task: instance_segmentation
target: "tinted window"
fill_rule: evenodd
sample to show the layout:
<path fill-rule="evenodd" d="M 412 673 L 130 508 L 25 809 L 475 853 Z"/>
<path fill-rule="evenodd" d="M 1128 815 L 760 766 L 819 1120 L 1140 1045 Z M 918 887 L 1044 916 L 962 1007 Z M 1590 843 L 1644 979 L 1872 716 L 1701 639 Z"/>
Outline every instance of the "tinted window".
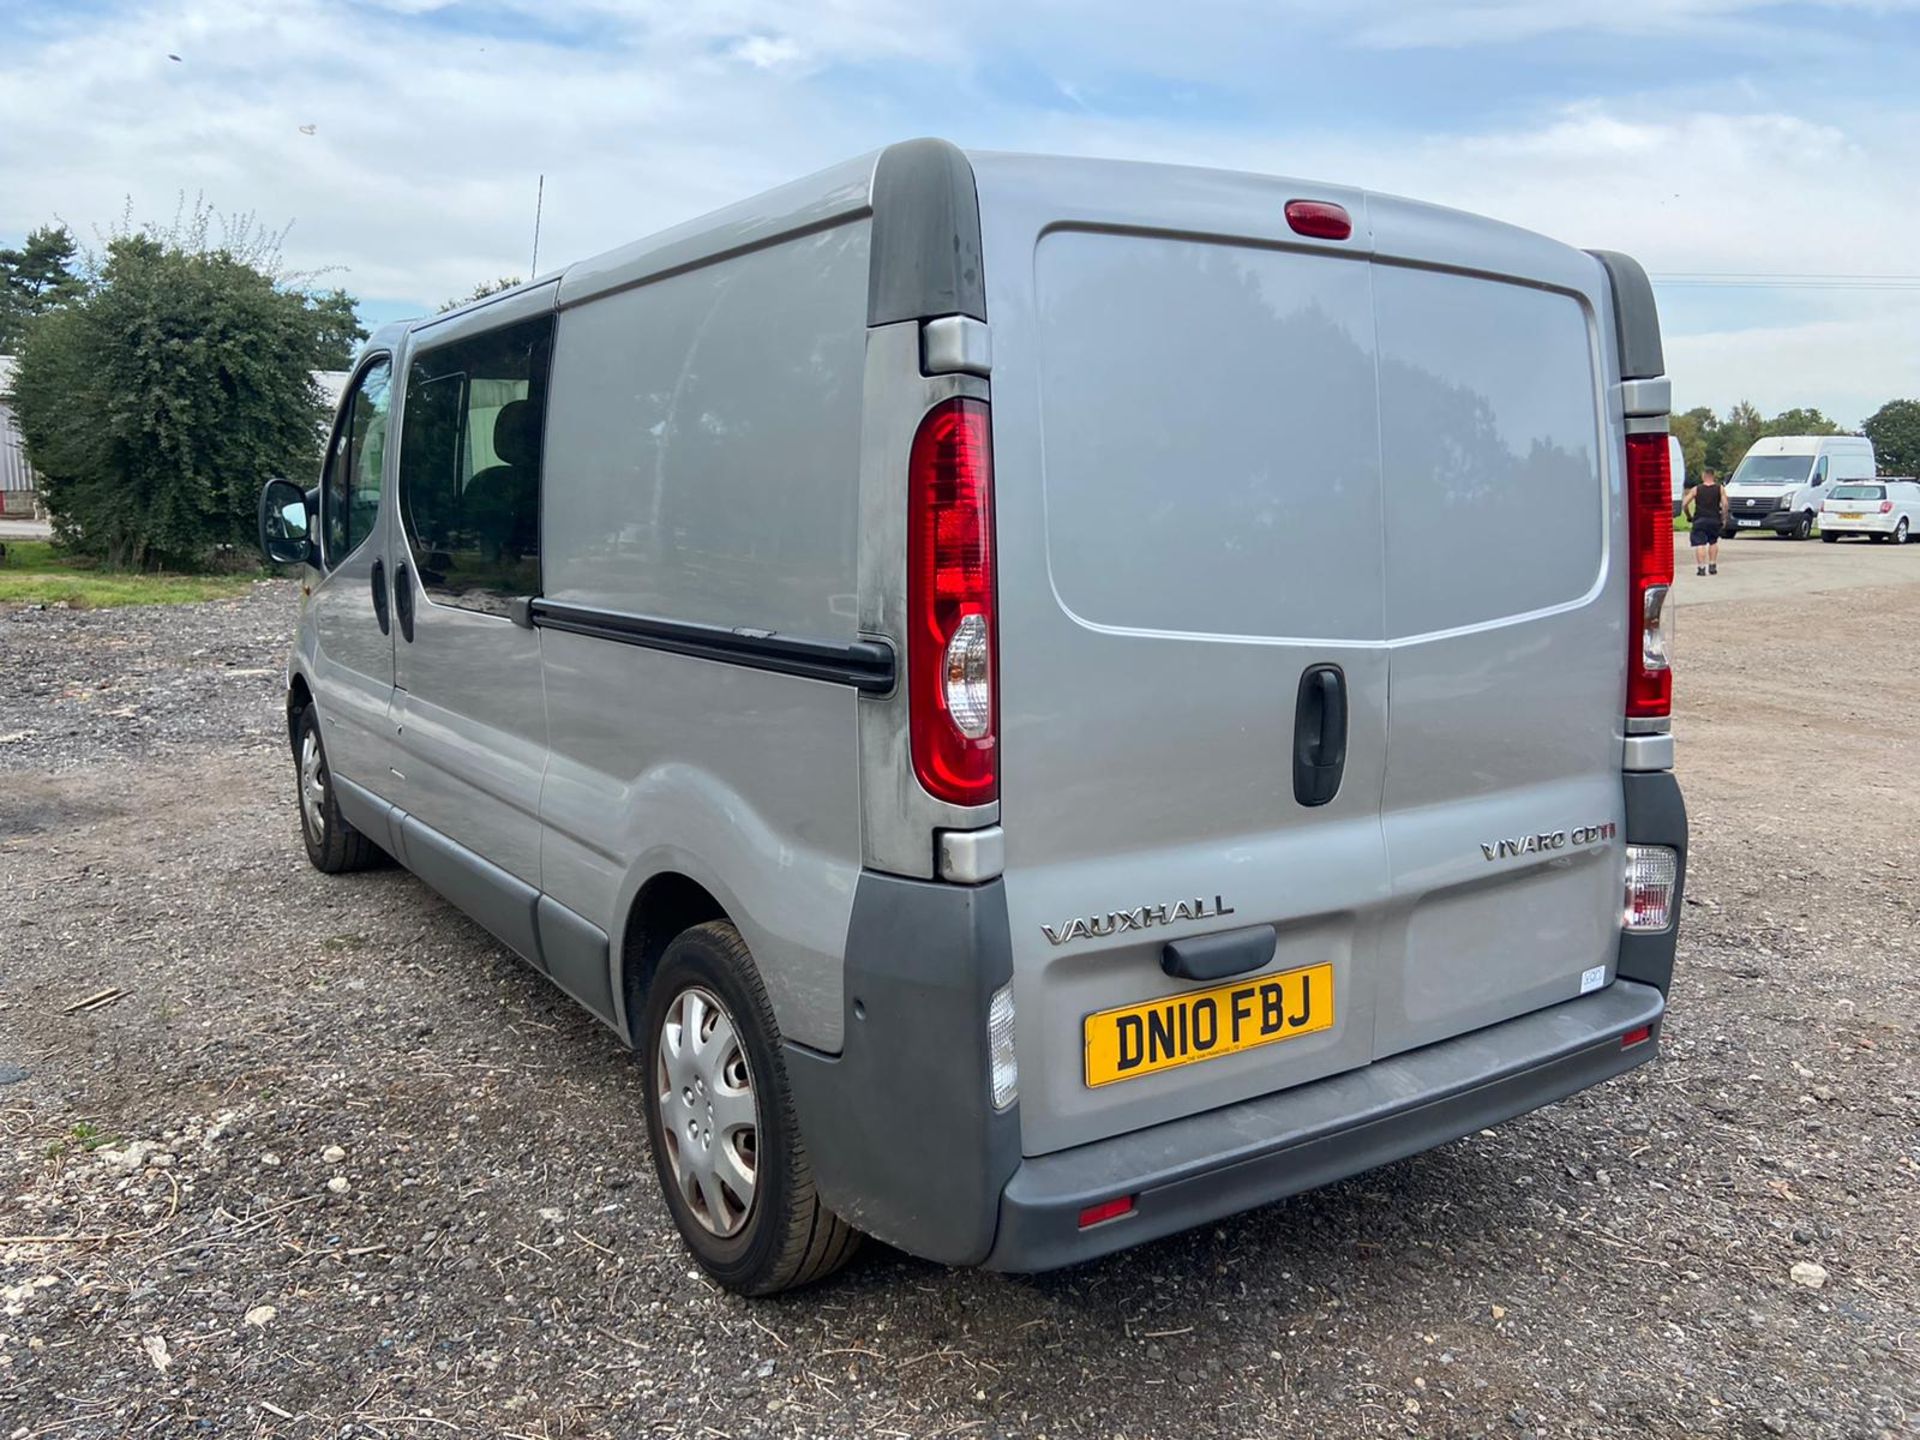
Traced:
<path fill-rule="evenodd" d="M 323 503 L 326 558 L 330 566 L 341 562 L 368 537 L 377 516 L 390 408 L 391 366 L 384 357 L 369 365 L 359 378 L 335 432 L 324 481 Z"/>
<path fill-rule="evenodd" d="M 1881 485 L 1851 484 L 1839 484 L 1831 491 L 1829 498 L 1835 500 L 1878 500 L 1886 498 L 1886 488 Z"/>
<path fill-rule="evenodd" d="M 543 318 L 454 342 L 422 353 L 410 365 L 400 461 L 400 509 L 423 587 L 439 603 L 504 615 L 510 599 L 540 593 L 539 522 L 542 446 L 553 321 Z"/>

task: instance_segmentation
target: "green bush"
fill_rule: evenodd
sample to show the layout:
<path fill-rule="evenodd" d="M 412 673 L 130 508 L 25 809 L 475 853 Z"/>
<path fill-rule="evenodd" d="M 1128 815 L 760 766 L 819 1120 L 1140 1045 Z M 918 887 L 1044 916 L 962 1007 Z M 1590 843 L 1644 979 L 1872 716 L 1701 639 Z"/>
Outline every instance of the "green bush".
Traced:
<path fill-rule="evenodd" d="M 344 292 L 312 298 L 277 277 L 277 237 L 259 238 L 245 221 L 219 246 L 207 244 L 208 214 L 196 210 L 186 231 L 124 233 L 111 240 L 77 298 L 36 318 L 26 335 L 14 381 L 13 402 L 29 460 L 44 479 L 44 496 L 64 548 L 114 569 L 198 569 L 216 561 L 226 548 L 253 545 L 258 491 L 270 476 L 309 476 L 317 459 L 326 407 L 310 371 L 343 366 L 360 330 Z"/>

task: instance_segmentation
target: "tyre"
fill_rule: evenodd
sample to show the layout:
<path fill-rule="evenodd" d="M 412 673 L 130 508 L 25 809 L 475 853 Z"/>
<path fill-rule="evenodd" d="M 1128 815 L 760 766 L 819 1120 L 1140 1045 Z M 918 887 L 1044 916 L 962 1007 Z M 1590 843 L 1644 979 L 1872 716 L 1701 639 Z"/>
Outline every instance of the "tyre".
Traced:
<path fill-rule="evenodd" d="M 1821 532 L 1820 539 L 1825 543 L 1837 543 L 1841 537 L 1838 533 L 1828 532 L 1824 530 Z"/>
<path fill-rule="evenodd" d="M 1810 539 L 1813 531 L 1813 516 L 1811 512 L 1802 512 L 1791 534 L 1794 540 L 1803 542 Z"/>
<path fill-rule="evenodd" d="M 861 1235 L 820 1204 L 794 1114 L 772 1010 L 748 948 L 732 924 L 715 920 L 688 929 L 669 944 L 649 985 L 639 1051 L 646 1078 L 643 1097 L 656 1174 L 676 1226 L 700 1266 L 726 1289 L 748 1296 L 765 1296 L 818 1281 L 842 1267 L 856 1251 Z"/>
<path fill-rule="evenodd" d="M 1909 541 L 1909 520 L 1903 516 L 1898 522 L 1892 536 L 1892 542 L 1897 545 L 1906 545 Z"/>
<path fill-rule="evenodd" d="M 295 750 L 297 796 L 306 851 L 311 864 L 323 873 L 334 874 L 364 869 L 378 862 L 383 853 L 370 839 L 351 825 L 338 809 L 314 704 L 304 706 L 297 723 Z"/>

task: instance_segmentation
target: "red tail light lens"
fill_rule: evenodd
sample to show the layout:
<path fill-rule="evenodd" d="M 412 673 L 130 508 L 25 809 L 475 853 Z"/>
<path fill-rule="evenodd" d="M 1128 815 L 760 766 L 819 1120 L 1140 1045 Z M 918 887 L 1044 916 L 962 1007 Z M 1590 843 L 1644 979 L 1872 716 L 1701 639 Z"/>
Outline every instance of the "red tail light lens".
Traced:
<path fill-rule="evenodd" d="M 1674 535 L 1671 511 L 1671 476 L 1668 437 L 1664 432 L 1627 435 L 1627 492 L 1630 566 L 1629 681 L 1625 714 L 1634 718 L 1664 718 L 1671 713 L 1671 677 L 1668 648 L 1669 591 L 1674 577 Z"/>
<path fill-rule="evenodd" d="M 1344 240 L 1350 237 L 1353 228 L 1349 214 L 1343 206 L 1330 202 L 1297 199 L 1287 202 L 1284 211 L 1290 227 L 1294 232 L 1308 237 L 1335 240 Z"/>
<path fill-rule="evenodd" d="M 1879 512 L 1883 514 L 1891 513 L 1894 507 L 1893 502 L 1889 500 L 1885 500 L 1880 503 L 1879 508 Z"/>
<path fill-rule="evenodd" d="M 997 799 L 997 654 L 989 406 L 983 401 L 959 397 L 938 405 L 923 418 L 911 448 L 908 553 L 908 697 L 913 765 L 920 783 L 933 797 L 958 805 L 979 805 Z"/>

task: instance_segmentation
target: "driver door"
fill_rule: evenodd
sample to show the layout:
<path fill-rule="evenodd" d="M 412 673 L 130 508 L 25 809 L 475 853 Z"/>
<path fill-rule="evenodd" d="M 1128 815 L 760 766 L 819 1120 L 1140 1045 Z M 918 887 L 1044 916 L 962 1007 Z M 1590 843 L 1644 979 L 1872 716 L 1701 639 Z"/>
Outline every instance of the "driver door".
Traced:
<path fill-rule="evenodd" d="M 306 600 L 313 638 L 309 672 L 332 773 L 379 795 L 389 791 L 390 706 L 394 683 L 394 655 L 386 563 L 390 478 L 387 473 L 393 374 L 392 355 L 380 351 L 366 357 L 357 370 L 338 411 L 327 454 L 320 489 L 320 549 L 325 571 Z"/>

